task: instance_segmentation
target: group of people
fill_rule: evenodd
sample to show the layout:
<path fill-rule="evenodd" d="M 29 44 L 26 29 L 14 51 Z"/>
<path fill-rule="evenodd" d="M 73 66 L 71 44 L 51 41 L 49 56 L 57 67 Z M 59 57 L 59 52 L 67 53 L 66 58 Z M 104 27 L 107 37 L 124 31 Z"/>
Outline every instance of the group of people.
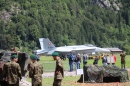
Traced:
<path fill-rule="evenodd" d="M 18 55 L 11 55 L 11 61 L 4 63 L 3 68 L 2 74 L 0 74 L 0 86 L 19 86 L 19 81 L 21 81 L 22 77 L 21 68 L 19 64 L 17 63 L 18 59 Z M 38 62 L 37 57 L 35 54 L 31 54 L 33 55 L 30 55 L 30 62 L 28 64 L 27 69 L 32 82 L 32 86 L 42 86 L 42 78 L 43 70 L 43 66 Z M 52 52 L 53 59 L 56 60 L 56 65 L 54 75 L 54 79 L 53 86 L 61 86 L 61 82 L 64 76 L 64 71 L 62 61 L 59 56 L 59 53 L 58 52 L 54 52 L 53 54 Z"/>
<path fill-rule="evenodd" d="M 2 75 L 2 78 L 0 77 L 4 82 L 0 82 L 0 86 L 19 86 L 19 82 L 22 78 L 21 69 L 19 64 L 17 63 L 18 59 L 18 55 L 11 55 L 11 60 L 10 62 L 6 62 L 3 67 L 3 73 L 1 74 L 0 75 Z M 42 65 L 38 62 L 37 57 L 35 54 L 31 54 L 33 55 L 30 55 L 30 59 L 31 61 L 28 65 L 27 69 L 29 73 L 29 76 L 32 80 L 32 86 L 42 86 L 42 79 L 43 69 Z M 56 65 L 54 75 L 54 79 L 53 86 L 61 86 L 61 83 L 64 77 L 64 70 L 62 61 L 59 56 L 59 53 L 57 52 L 53 52 L 52 54 L 53 58 L 56 62 Z M 77 54 L 75 57 L 71 51 L 68 57 L 70 67 L 70 71 L 73 71 L 73 62 L 75 62 L 77 66 L 77 69 L 81 69 L 80 68 L 81 59 L 80 54 Z M 125 70 L 125 56 L 126 56 L 123 51 L 120 55 L 121 57 L 121 66 L 122 70 L 124 68 Z M 110 64 L 108 60 L 109 55 L 104 55 L 102 59 L 102 62 L 103 66 L 108 65 Z M 83 62 L 84 67 L 87 64 L 88 56 L 86 53 L 83 53 L 83 58 L 82 56 Z M 96 56 L 93 63 L 94 65 L 98 64 L 99 57 L 97 56 Z M 110 57 L 112 57 L 114 61 L 113 61 L 112 65 L 115 65 L 116 59 L 116 57 L 113 53 L 112 56 Z"/>
<path fill-rule="evenodd" d="M 76 55 L 74 55 L 71 51 L 70 54 L 68 55 L 70 70 L 69 69 L 70 72 L 73 71 L 73 66 L 75 62 L 76 66 L 76 69 L 80 69 L 81 59 L 83 59 L 83 66 L 85 66 L 87 64 L 88 60 L 88 56 L 84 51 L 82 58 L 81 57 L 79 53 Z M 114 66 L 116 62 L 117 57 L 112 53 L 112 55 L 106 54 L 104 55 L 102 54 L 101 58 L 100 57 L 96 55 L 94 59 L 93 65 L 98 65 L 98 63 L 99 59 L 103 59 L 102 60 L 102 65 L 104 66 L 112 64 Z M 122 51 L 120 55 L 121 57 L 121 68 L 124 69 L 125 69 L 125 56 L 126 56 L 124 52 Z"/>
<path fill-rule="evenodd" d="M 110 65 L 111 62 L 113 66 L 114 65 L 115 65 L 117 57 L 112 53 L 112 55 L 111 56 L 107 54 L 108 55 L 103 55 L 102 58 L 102 64 L 103 66 Z M 125 69 L 125 62 L 126 64 L 125 58 L 126 54 L 122 51 L 120 55 L 121 59 L 121 69 Z M 98 64 L 98 61 L 99 59 L 97 55 L 94 60 L 94 63 L 92 64 Z"/>
<path fill-rule="evenodd" d="M 68 56 L 69 63 L 70 69 L 69 71 L 72 72 L 73 70 L 73 65 L 75 62 L 76 66 L 76 69 L 80 69 L 81 59 L 82 59 L 79 53 L 76 55 L 74 55 L 71 51 L 70 54 Z M 84 51 L 83 56 L 83 65 L 85 66 L 87 64 L 88 56 Z"/>
<path fill-rule="evenodd" d="M 9 61 L 5 63 L 4 63 L 2 72 L 2 76 L 0 76 L 2 80 L 1 79 L 0 86 L 19 86 L 19 80 L 20 82 L 22 78 L 22 74 L 20 65 L 17 63 L 18 59 L 18 55 L 14 55 L 16 54 L 12 55 L 11 56 L 11 61 Z M 32 78 L 32 86 L 42 86 L 42 77 L 43 69 L 42 65 L 40 65 L 37 61 L 37 56 L 33 54 L 30 56 L 30 59 L 31 61 L 28 67 L 29 75 L 30 78 Z"/>
<path fill-rule="evenodd" d="M 103 66 L 110 65 L 111 62 L 113 66 L 114 64 L 115 66 L 116 60 L 116 56 L 112 53 L 111 57 L 109 54 L 102 55 L 102 58 L 100 58 L 97 56 L 96 55 L 93 63 L 94 65 L 98 64 L 98 60 L 101 59 L 102 59 L 102 64 Z"/>

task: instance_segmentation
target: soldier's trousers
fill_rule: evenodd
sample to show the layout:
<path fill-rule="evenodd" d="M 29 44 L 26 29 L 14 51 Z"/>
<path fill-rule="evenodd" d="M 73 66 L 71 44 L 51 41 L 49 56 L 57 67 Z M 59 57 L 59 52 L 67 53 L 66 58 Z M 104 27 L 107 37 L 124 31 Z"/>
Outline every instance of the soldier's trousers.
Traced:
<path fill-rule="evenodd" d="M 8 84 L 8 86 L 19 86 L 19 83 L 15 84 Z"/>
<path fill-rule="evenodd" d="M 20 86 L 17 84 L 8 84 L 8 86 Z"/>
<path fill-rule="evenodd" d="M 55 79 L 53 83 L 53 86 L 61 86 L 61 82 L 62 80 Z"/>
<path fill-rule="evenodd" d="M 125 70 L 125 64 L 121 64 L 121 69 L 123 69 L 124 68 Z"/>

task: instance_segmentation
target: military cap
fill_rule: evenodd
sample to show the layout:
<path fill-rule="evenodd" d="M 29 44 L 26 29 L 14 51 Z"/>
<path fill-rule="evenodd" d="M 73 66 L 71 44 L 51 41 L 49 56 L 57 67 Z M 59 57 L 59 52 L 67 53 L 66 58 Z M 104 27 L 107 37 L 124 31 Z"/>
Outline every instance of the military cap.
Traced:
<path fill-rule="evenodd" d="M 58 52 L 54 52 L 53 51 L 52 56 L 58 56 L 60 54 Z"/>
<path fill-rule="evenodd" d="M 11 57 L 12 59 L 17 58 L 19 57 L 16 55 L 12 55 Z"/>
<path fill-rule="evenodd" d="M 33 60 L 37 60 L 37 56 L 34 54 L 33 54 L 29 57 Z"/>

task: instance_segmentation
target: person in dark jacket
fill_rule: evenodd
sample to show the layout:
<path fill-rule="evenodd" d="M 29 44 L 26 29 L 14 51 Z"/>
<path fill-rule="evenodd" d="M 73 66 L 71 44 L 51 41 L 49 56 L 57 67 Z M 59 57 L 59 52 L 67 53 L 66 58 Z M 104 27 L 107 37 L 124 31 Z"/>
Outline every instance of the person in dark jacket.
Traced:
<path fill-rule="evenodd" d="M 83 66 L 87 65 L 88 56 L 84 51 L 83 56 Z"/>
<path fill-rule="evenodd" d="M 69 61 L 70 71 L 71 73 L 73 70 L 73 68 L 74 56 L 72 52 L 70 52 L 70 54 L 68 56 Z"/>
<path fill-rule="evenodd" d="M 77 54 L 76 59 L 75 57 L 76 66 L 77 64 L 77 69 L 81 69 L 80 68 L 81 59 L 80 54 Z"/>
<path fill-rule="evenodd" d="M 103 66 L 106 66 L 107 64 L 107 55 L 104 55 L 103 59 L 102 57 L 102 62 Z"/>
<path fill-rule="evenodd" d="M 98 60 L 99 60 L 98 56 L 95 56 L 95 58 L 93 64 L 94 65 L 98 65 Z"/>

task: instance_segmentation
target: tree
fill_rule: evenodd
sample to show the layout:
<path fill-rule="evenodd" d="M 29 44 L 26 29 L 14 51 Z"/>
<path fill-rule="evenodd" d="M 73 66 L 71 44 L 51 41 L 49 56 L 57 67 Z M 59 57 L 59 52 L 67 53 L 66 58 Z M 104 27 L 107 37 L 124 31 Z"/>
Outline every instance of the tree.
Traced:
<path fill-rule="evenodd" d="M 14 38 L 9 34 L 6 35 L 5 34 L 2 40 L 2 42 L 3 46 L 2 44 L 3 49 L 12 49 L 10 48 L 15 47 L 14 44 L 15 46 Z"/>

